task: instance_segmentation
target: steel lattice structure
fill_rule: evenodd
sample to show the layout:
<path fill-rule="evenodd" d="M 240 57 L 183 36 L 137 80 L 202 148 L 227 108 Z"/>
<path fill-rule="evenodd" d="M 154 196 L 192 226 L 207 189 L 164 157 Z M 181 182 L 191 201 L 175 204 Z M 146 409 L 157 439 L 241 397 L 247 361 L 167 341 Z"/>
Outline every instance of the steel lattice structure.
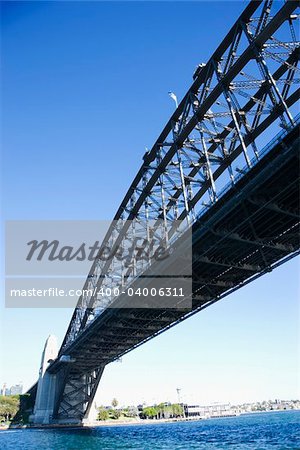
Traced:
<path fill-rule="evenodd" d="M 145 153 L 141 167 L 124 198 L 102 244 L 114 249 L 120 246 L 126 248 L 137 235 L 152 232 L 168 247 L 185 233 L 177 227 L 178 220 L 184 224 L 184 229 L 193 229 L 193 303 L 191 312 L 171 311 L 113 310 L 109 308 L 117 299 L 111 296 L 99 301 L 94 295 L 86 294 L 79 299 L 58 357 L 68 354 L 77 362 L 66 367 L 58 358 L 48 369 L 60 379 L 54 418 L 63 420 L 71 417 L 81 419 L 88 411 L 105 365 L 166 329 L 207 306 L 297 254 L 299 247 L 298 229 L 299 219 L 298 198 L 299 193 L 296 149 L 299 144 L 299 119 L 295 114 L 299 97 L 299 41 L 296 32 L 299 28 L 298 1 L 279 2 L 254 0 L 250 2 L 207 63 L 199 66 L 194 75 L 194 81 L 150 151 Z M 125 287 L 135 282 L 146 269 L 145 262 L 137 261 L 129 266 L 115 258 L 107 261 L 96 259 L 87 278 L 84 289 L 91 292 L 96 287 Z"/>
<path fill-rule="evenodd" d="M 290 107 L 299 99 L 299 90 L 295 88 L 299 81 L 299 48 L 294 23 L 300 18 L 294 12 L 298 2 L 287 2 L 273 18 L 272 11 L 273 1 L 255 1 L 250 3 L 206 65 L 197 72 L 194 82 L 150 151 L 144 155 L 144 161 L 121 204 L 103 244 L 108 243 L 112 248 L 137 233 L 140 221 L 144 232 L 144 222 L 160 219 L 161 237 L 167 239 L 177 232 L 171 227 L 175 221 L 185 219 L 189 227 L 204 209 L 215 203 L 228 180 L 234 185 L 238 174 L 233 167 L 233 162 L 249 168 L 259 160 L 261 145 L 256 142 L 275 122 L 285 129 L 294 122 Z M 138 269 L 130 271 L 120 266 L 116 260 L 105 264 L 98 260 L 91 269 L 84 290 L 91 290 L 100 285 L 119 286 L 123 287 L 139 274 Z M 103 310 L 96 300 L 87 296 L 79 300 L 63 345 L 73 341 L 79 332 Z M 282 42 L 275 34 L 286 26 L 290 40 Z"/>

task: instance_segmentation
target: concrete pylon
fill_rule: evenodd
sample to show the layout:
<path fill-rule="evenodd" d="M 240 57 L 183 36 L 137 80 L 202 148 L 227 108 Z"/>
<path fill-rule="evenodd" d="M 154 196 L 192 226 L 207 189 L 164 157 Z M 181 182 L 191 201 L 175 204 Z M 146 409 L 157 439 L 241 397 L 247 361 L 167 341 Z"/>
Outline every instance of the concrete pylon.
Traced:
<path fill-rule="evenodd" d="M 56 336 L 51 335 L 47 338 L 43 352 L 41 361 L 37 391 L 33 414 L 30 419 L 34 424 L 47 424 L 51 423 L 54 406 L 56 387 L 56 374 L 50 374 L 46 371 L 49 363 L 57 357 L 58 351 Z"/>

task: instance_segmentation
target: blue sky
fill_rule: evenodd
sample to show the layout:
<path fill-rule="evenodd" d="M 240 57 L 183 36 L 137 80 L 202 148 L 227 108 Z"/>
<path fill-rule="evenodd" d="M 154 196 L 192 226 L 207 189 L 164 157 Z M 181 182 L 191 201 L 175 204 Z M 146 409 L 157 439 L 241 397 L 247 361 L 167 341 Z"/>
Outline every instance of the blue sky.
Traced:
<path fill-rule="evenodd" d="M 190 85 L 195 65 L 207 60 L 247 2 L 204 2 L 2 2 L 2 124 L 4 212 L 5 219 L 111 219 L 139 166 L 146 146 L 150 148 L 175 107 L 167 93 L 172 90 L 181 98 Z M 235 401 L 300 397 L 297 388 L 297 347 L 299 316 L 297 275 L 299 268 L 297 261 L 292 261 L 279 269 L 176 327 L 123 358 L 123 362 L 113 364 L 106 369 L 98 394 L 99 402 L 108 404 L 115 395 L 121 402 L 176 400 L 176 387 L 180 386 L 186 399 L 206 402 L 217 401 Z M 72 310 L 29 309 L 9 310 L 1 307 L 2 349 L 0 383 L 14 384 L 22 379 L 26 388 L 36 380 L 41 353 L 46 338 L 51 333 L 62 339 L 71 316 Z"/>

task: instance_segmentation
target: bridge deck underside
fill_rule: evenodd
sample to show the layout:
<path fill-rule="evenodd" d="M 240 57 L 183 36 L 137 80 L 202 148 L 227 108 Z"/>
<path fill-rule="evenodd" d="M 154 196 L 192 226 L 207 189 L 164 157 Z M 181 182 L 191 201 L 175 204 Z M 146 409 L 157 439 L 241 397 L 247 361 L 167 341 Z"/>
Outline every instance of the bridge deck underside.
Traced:
<path fill-rule="evenodd" d="M 213 303 L 255 277 L 270 270 L 274 264 L 295 253 L 299 248 L 299 128 L 297 127 L 281 143 L 277 145 L 259 162 L 205 214 L 197 220 L 193 227 L 193 301 L 191 310 L 169 309 L 124 309 L 110 308 L 103 312 L 76 340 L 66 351 L 75 361 L 70 368 L 71 373 L 85 373 L 111 362 L 167 328 L 195 312 Z M 48 370 L 55 371 L 60 369 L 58 361 Z"/>

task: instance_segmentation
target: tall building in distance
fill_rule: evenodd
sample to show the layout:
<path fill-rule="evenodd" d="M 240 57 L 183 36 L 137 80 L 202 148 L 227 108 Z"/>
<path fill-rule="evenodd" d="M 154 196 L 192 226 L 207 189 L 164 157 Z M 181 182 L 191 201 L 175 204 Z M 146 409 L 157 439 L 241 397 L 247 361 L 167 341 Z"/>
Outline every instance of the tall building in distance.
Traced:
<path fill-rule="evenodd" d="M 23 390 L 23 387 L 22 382 L 19 382 L 19 384 L 13 385 L 10 389 L 8 388 L 6 383 L 4 383 L 0 391 L 0 395 L 6 396 L 13 395 L 21 395 Z"/>
<path fill-rule="evenodd" d="M 7 388 L 6 382 L 5 384 L 4 382 L 0 392 L 2 396 L 8 395 L 10 394 L 9 390 Z"/>
<path fill-rule="evenodd" d="M 10 391 L 10 395 L 21 395 L 23 390 L 23 386 L 21 382 L 20 383 L 15 385 L 11 386 Z"/>

